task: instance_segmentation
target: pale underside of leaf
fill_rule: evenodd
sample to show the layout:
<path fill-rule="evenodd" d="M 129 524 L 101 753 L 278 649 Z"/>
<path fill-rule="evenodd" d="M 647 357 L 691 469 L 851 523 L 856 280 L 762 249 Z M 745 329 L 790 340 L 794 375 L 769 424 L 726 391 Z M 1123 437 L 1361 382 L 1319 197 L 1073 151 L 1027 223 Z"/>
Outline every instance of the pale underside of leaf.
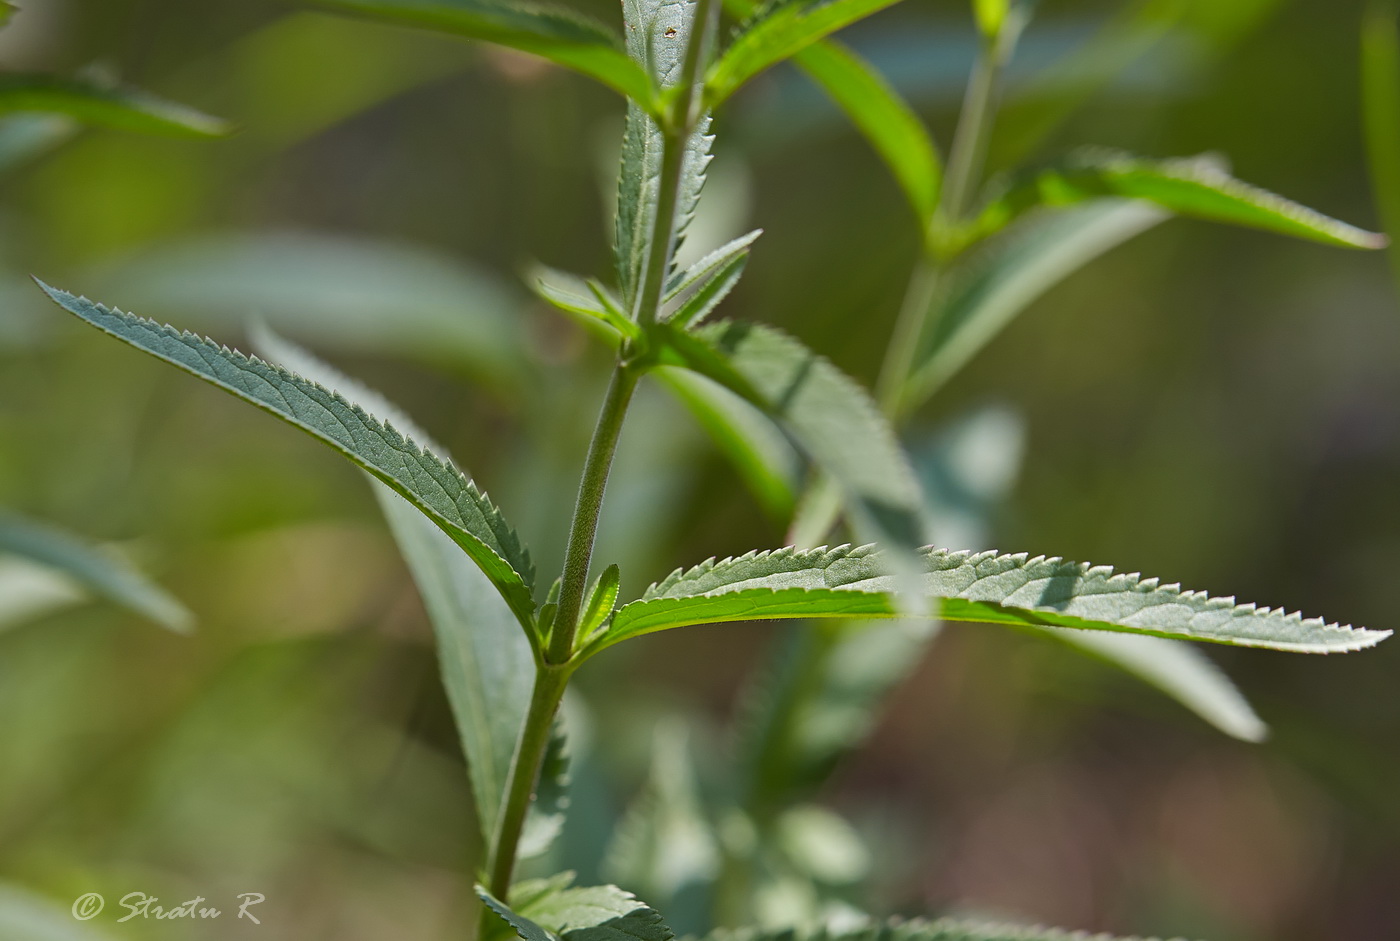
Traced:
<path fill-rule="evenodd" d="M 1043 627 L 1043 632 L 1095 657 L 1135 675 L 1179 702 L 1224 733 L 1245 741 L 1260 742 L 1268 737 L 1268 729 L 1233 682 L 1197 647 L 1183 642 L 1139 635 Z"/>
<path fill-rule="evenodd" d="M 53 527 L 0 511 L 0 556 L 13 555 L 43 566 L 67 577 L 93 595 L 117 604 L 173 631 L 187 634 L 193 626 L 194 617 L 184 605 L 120 557 L 97 548 Z"/>
<path fill-rule="evenodd" d="M 962 259 L 950 277 L 951 283 L 936 301 L 939 307 L 930 319 L 934 326 L 925 340 L 901 403 L 907 411 L 919 406 L 962 368 L 1014 318 L 1049 289 L 1103 253 L 1167 219 L 1169 211 L 1142 200 L 1097 199 L 1080 206 L 1037 214 Z"/>
<path fill-rule="evenodd" d="M 652 116 L 635 105 L 629 105 L 625 130 L 619 179 L 614 250 L 621 292 L 628 311 L 635 315 L 654 237 L 672 238 L 669 258 L 674 259 L 697 206 L 709 162 L 713 136 L 709 132 L 710 118 L 704 115 L 687 141 L 671 233 L 655 233 L 665 136 Z M 685 49 L 694 14 L 694 3 L 689 0 L 626 0 L 623 5 L 627 51 L 661 89 L 672 88 L 681 77 Z"/>
<path fill-rule="evenodd" d="M 531 625 L 534 607 L 532 593 L 533 567 L 518 537 L 491 502 L 464 474 L 392 427 L 316 383 L 203 338 L 68 294 L 40 283 L 53 300 L 69 312 L 101 330 L 256 405 L 326 443 L 386 484 L 432 519 L 485 571 L 523 625 Z"/>
<path fill-rule="evenodd" d="M 68 79 L 46 75 L 0 74 L 0 115 L 19 113 L 37 113 L 63 115 L 85 124 L 129 131 L 188 137 L 218 137 L 230 133 L 231 125 L 192 108 L 134 89 L 85 79 Z"/>
<path fill-rule="evenodd" d="M 496 0 L 314 0 L 321 8 L 407 26 L 426 28 L 466 38 L 488 41 L 536 55 L 590 76 L 649 108 L 653 102 L 653 86 L 646 73 L 629 57 L 616 33 L 564 6 Z"/>
<path fill-rule="evenodd" d="M 930 548 L 923 550 L 919 589 L 938 602 L 937 615 L 944 620 L 1117 631 L 1297 652 L 1345 652 L 1372 646 L 1391 632 L 1344 627 L 1290 613 L 1162 584 L 1160 580 L 1052 557 L 961 552 Z M 902 616 L 895 594 L 896 583 L 873 546 L 828 549 L 758 552 L 678 571 L 650 587 L 641 598 L 619 609 L 607 633 L 590 647 L 590 652 L 638 635 L 685 625 L 726 621 L 816 617 L 866 618 Z"/>
<path fill-rule="evenodd" d="M 779 331 L 761 324 L 718 322 L 694 332 L 671 332 L 667 363 L 686 366 L 730 389 L 761 409 L 790 433 L 798 446 L 839 483 L 849 500 L 855 525 L 871 530 L 890 547 L 915 547 L 922 541 L 921 497 L 916 479 L 892 431 L 867 393 L 831 363 Z"/>
<path fill-rule="evenodd" d="M 528 682 L 502 682 L 502 677 L 530 677 L 535 667 L 530 644 L 512 612 L 482 571 L 445 532 L 388 486 L 371 477 L 374 492 L 422 598 L 434 630 L 443 682 L 463 746 L 482 838 L 489 840 L 495 831 L 510 765 L 529 702 Z M 254 331 L 255 347 L 268 359 L 339 394 L 367 412 L 376 414 L 446 458 L 446 453 L 392 403 L 264 327 Z"/>
<path fill-rule="evenodd" d="M 1386 238 L 1340 221 L 1231 176 L 1216 157 L 1204 157 L 1151 160 L 1109 150 L 1084 149 L 1058 164 L 1024 175 L 984 209 L 975 227 L 981 232 L 995 231 L 1024 211 L 1043 205 L 1069 205 L 1096 197 L 1113 196 L 1142 199 L 1156 203 L 1178 215 L 1256 228 L 1343 247 L 1378 248 L 1385 246 Z"/>
<path fill-rule="evenodd" d="M 511 892 L 520 907 L 518 911 L 494 898 L 479 885 L 476 890 L 484 902 L 513 928 L 523 941 L 670 941 L 674 936 L 659 914 L 629 893 L 615 886 L 569 887 L 573 874 L 563 874 L 559 877 L 523 884 Z"/>

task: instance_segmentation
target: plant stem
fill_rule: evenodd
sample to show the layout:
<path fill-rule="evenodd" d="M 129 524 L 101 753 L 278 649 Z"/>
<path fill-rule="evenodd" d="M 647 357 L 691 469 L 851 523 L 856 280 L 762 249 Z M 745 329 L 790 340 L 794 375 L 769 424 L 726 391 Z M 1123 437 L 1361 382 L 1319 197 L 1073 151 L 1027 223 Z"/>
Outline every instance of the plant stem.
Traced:
<path fill-rule="evenodd" d="M 546 666 L 559 666 L 567 663 L 573 652 L 574 637 L 586 587 L 596 533 L 611 465 L 628 406 L 639 377 L 639 371 L 625 363 L 619 363 L 613 373 L 589 448 L 569 535 L 557 609 L 544 658 Z"/>
<path fill-rule="evenodd" d="M 541 663 L 537 668 L 531 699 L 506 784 L 506 801 L 502 808 L 488 861 L 489 889 L 494 896 L 503 900 L 507 899 L 512 879 L 518 846 L 542 760 L 550 738 L 552 725 L 571 672 L 568 668 Z M 483 908 L 483 916 L 490 917 L 490 910 Z"/>
<path fill-rule="evenodd" d="M 574 645 L 608 478 L 628 407 L 644 366 L 630 346 L 625 346 L 614 369 L 589 447 L 569 534 L 554 622 L 538 658 L 532 696 L 508 774 L 504 804 L 488 853 L 489 889 L 495 897 L 507 902 L 521 836 L 556 714 L 576 663 Z M 682 87 L 664 122 L 662 163 L 657 204 L 643 285 L 635 300 L 634 317 L 644 327 L 655 323 L 661 310 L 675 236 L 675 226 L 687 145 L 698 120 L 700 70 L 716 9 L 715 0 L 698 0 L 682 70 Z M 478 937 L 483 937 L 493 915 L 483 906 Z"/>
<path fill-rule="evenodd" d="M 663 138 L 663 155 L 658 187 L 658 199 L 653 231 L 641 290 L 637 293 L 633 312 L 635 320 L 644 327 L 656 321 L 664 303 L 666 275 L 669 271 L 676 240 L 675 226 L 688 144 L 699 120 L 701 70 L 717 7 L 714 0 L 698 0 L 679 80 L 677 97 L 661 123 Z"/>

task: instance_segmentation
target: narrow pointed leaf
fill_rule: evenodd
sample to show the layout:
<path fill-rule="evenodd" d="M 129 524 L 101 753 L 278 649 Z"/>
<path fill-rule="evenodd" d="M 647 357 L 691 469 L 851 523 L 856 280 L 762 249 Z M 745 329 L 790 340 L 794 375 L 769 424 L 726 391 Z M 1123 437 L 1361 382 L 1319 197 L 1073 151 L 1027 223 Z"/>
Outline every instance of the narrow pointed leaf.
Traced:
<path fill-rule="evenodd" d="M 327 444 L 385 483 L 439 525 L 486 573 L 523 625 L 530 625 L 534 608 L 532 594 L 533 566 L 518 537 L 487 497 L 459 469 L 428 451 L 391 426 L 316 383 L 203 338 L 71 295 L 40 283 L 52 299 L 70 313 L 109 334 L 193 374 L 273 414 Z"/>
<path fill-rule="evenodd" d="M 759 20 L 739 35 L 721 55 L 709 71 L 705 83 L 707 103 L 711 108 L 723 101 L 754 76 L 773 65 L 792 57 L 818 41 L 842 28 L 892 5 L 899 0 L 808 0 L 786 4 Z"/>
<path fill-rule="evenodd" d="M 1199 648 L 1177 641 L 1139 635 L 1043 628 L 1046 634 L 1137 676 L 1174 699 L 1223 732 L 1244 741 L 1259 742 L 1267 738 L 1268 729 L 1233 682 Z"/>
<path fill-rule="evenodd" d="M 1112 196 L 1149 200 L 1178 215 L 1261 229 L 1338 246 L 1375 249 L 1386 245 L 1385 236 L 1365 231 L 1232 177 L 1216 159 L 1205 157 L 1152 160 L 1110 150 L 1090 149 L 1074 154 L 1061 163 L 1023 176 L 985 207 L 974 226 L 978 233 L 994 232 L 1025 211 L 1040 206 L 1067 206 L 1097 197 Z"/>
<path fill-rule="evenodd" d="M 614 247 L 615 262 L 623 298 L 629 311 L 635 310 L 637 294 L 644 279 L 657 212 L 664 141 L 659 125 L 646 111 L 632 103 L 628 109 L 620 169 Z M 628 52 L 662 90 L 673 87 L 680 77 L 694 4 L 672 0 L 627 0 L 623 5 Z M 696 210 L 708 163 L 713 136 L 709 132 L 710 117 L 705 116 L 687 141 L 673 231 L 661 236 L 674 238 L 671 255 L 673 259 Z"/>
<path fill-rule="evenodd" d="M 740 253 L 723 265 L 681 305 L 671 319 L 680 327 L 690 327 L 704 321 L 736 286 L 742 276 L 747 260 L 747 253 Z"/>
<path fill-rule="evenodd" d="M 1400 233 L 1400 32 L 1397 28 L 1397 9 L 1393 3 L 1372 2 L 1363 21 L 1361 43 L 1362 113 L 1371 176 L 1377 206 L 1386 231 L 1393 234 Z M 1390 248 L 1392 274 L 1400 284 L 1400 239 L 1392 238 Z"/>
<path fill-rule="evenodd" d="M 119 605 L 173 631 L 186 634 L 193 626 L 193 616 L 184 605 L 121 558 L 97 548 L 53 527 L 0 511 L 0 555 L 14 555 L 40 564 L 68 577 L 94 595 Z"/>
<path fill-rule="evenodd" d="M 945 620 L 1116 631 L 1309 653 L 1346 652 L 1372 646 L 1391 632 L 1351 628 L 1180 588 L 1109 568 L 1039 556 L 960 552 L 929 548 L 922 552 L 921 590 L 939 602 L 938 616 Z M 886 573 L 875 547 L 760 551 L 679 571 L 649 588 L 640 599 L 619 609 L 607 633 L 592 646 L 598 650 L 633 636 L 691 624 L 797 617 L 900 617 L 894 594 L 896 579 Z"/>
<path fill-rule="evenodd" d="M 566 7 L 551 4 L 489 0 L 313 0 L 321 8 L 405 26 L 420 27 L 470 39 L 483 40 L 542 57 L 595 79 L 648 107 L 655 95 L 647 74 L 630 58 L 616 32 Z"/>
<path fill-rule="evenodd" d="M 594 328 L 605 328 L 607 332 L 619 337 L 635 338 L 640 334 L 639 328 L 611 303 L 607 295 L 583 278 L 542 265 L 534 265 L 527 276 L 531 286 L 540 297 L 557 308 L 578 317 L 587 325 Z"/>
<path fill-rule="evenodd" d="M 1098 199 L 1081 206 L 1029 218 L 961 260 L 947 292 L 938 297 L 939 311 L 929 319 L 936 325 L 923 342 L 915 370 L 902 398 L 905 410 L 916 408 L 953 376 L 1024 309 L 1065 278 L 1105 252 L 1170 217 L 1165 209 L 1140 200 Z"/>
<path fill-rule="evenodd" d="M 461 740 L 483 840 L 494 835 L 511 762 L 528 707 L 535 666 L 529 639 L 507 604 L 481 570 L 445 532 L 388 486 L 371 476 L 374 492 L 421 596 L 434 630 L 443 682 Z M 379 416 L 438 454 L 446 455 L 409 417 L 387 400 L 264 327 L 255 332 L 256 347 L 267 358 L 332 391 L 365 411 Z"/>
<path fill-rule="evenodd" d="M 683 272 L 676 273 L 668 283 L 665 300 L 670 301 L 715 270 L 726 264 L 739 255 L 745 253 L 762 233 L 763 229 L 756 229 L 727 243 L 720 248 L 708 254 L 690 266 Z"/>
<path fill-rule="evenodd" d="M 615 563 L 607 567 L 598 577 L 589 593 L 587 603 L 579 624 L 578 637 L 585 641 L 610 618 L 615 608 L 620 589 L 620 569 Z"/>
<path fill-rule="evenodd" d="M 134 132 L 204 138 L 224 136 L 232 130 L 228 123 L 190 108 L 132 88 L 85 79 L 68 79 L 46 75 L 12 74 L 0 75 L 0 115 L 20 113 L 41 113 L 67 116 L 84 124 Z"/>
<path fill-rule="evenodd" d="M 921 498 L 915 477 L 891 430 L 867 393 L 845 374 L 794 339 L 768 326 L 722 321 L 694 332 L 668 331 L 668 348 L 662 362 L 691 368 L 740 395 L 787 429 L 799 446 L 843 487 L 857 524 L 874 529 L 882 540 L 895 547 L 914 547 L 922 542 Z"/>
<path fill-rule="evenodd" d="M 942 167 L 933 140 L 921 119 L 877 71 L 847 47 L 829 39 L 802 50 L 794 59 L 797 66 L 822 88 L 866 138 L 889 168 L 919 221 L 925 224 L 932 218 L 941 184 Z"/>

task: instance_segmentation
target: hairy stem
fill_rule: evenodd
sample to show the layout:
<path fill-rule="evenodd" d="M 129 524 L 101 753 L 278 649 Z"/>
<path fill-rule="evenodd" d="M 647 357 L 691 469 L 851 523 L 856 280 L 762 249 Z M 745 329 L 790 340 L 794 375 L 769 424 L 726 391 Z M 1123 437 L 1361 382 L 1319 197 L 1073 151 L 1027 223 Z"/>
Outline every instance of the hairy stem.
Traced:
<path fill-rule="evenodd" d="M 550 740 L 552 725 L 568 681 L 569 669 L 542 663 L 538 666 L 530 703 L 506 784 L 506 797 L 488 859 L 489 889 L 494 896 L 503 900 L 508 898 L 519 843 L 544 754 Z M 483 919 L 491 917 L 489 910 L 483 908 Z"/>
<path fill-rule="evenodd" d="M 612 462 L 627 409 L 639 377 L 638 371 L 623 362 L 615 368 L 591 441 L 580 486 L 568 541 L 557 609 L 545 654 L 546 665 L 557 666 L 567 663 L 572 655 L 575 633 L 586 587 L 597 528 Z"/>
<path fill-rule="evenodd" d="M 507 902 L 521 836 L 551 732 L 553 722 L 574 666 L 574 644 L 608 479 L 626 413 L 644 366 L 636 362 L 637 350 L 626 345 L 615 368 L 590 443 L 569 534 L 555 617 L 539 659 L 532 696 L 508 775 L 504 806 L 488 852 L 489 889 L 495 897 Z M 665 280 L 676 238 L 675 225 L 687 144 L 697 122 L 700 99 L 698 88 L 707 45 L 717 7 L 714 0 L 699 0 L 683 63 L 680 92 L 663 122 L 663 151 L 657 210 L 650 239 L 646 273 L 632 314 L 643 327 L 656 322 L 664 299 Z M 479 937 L 483 937 L 492 915 L 483 907 Z"/>
<path fill-rule="evenodd" d="M 702 100 L 699 86 L 713 20 L 718 7 L 714 0 L 698 0 L 675 99 L 662 121 L 663 153 L 658 189 L 658 203 L 642 286 L 636 297 L 634 317 L 639 324 L 645 326 L 655 322 L 661 311 L 665 294 L 665 285 L 677 239 L 675 229 L 688 144 L 700 118 L 699 110 Z"/>

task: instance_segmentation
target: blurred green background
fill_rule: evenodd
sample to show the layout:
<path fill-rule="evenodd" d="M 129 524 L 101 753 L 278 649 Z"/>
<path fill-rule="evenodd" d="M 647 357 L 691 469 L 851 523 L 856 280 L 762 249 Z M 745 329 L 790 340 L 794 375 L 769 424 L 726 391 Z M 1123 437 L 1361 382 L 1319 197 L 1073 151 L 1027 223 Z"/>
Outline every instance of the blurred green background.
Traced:
<path fill-rule="evenodd" d="M 395 399 L 451 451 L 517 523 L 546 571 L 557 568 L 585 445 L 605 376 L 606 352 L 526 293 L 518 273 L 529 260 L 604 275 L 622 104 L 607 92 L 529 58 L 255 0 L 28 0 L 0 41 L 3 67 L 68 73 L 101 61 L 132 82 L 237 122 L 237 136 L 207 143 L 89 130 L 0 179 L 0 504 L 125 548 L 197 613 L 198 633 L 177 638 L 104 605 L 72 605 L 0 633 L 0 880 L 65 907 L 82 892 L 147 892 L 168 902 L 262 892 L 261 922 L 90 923 L 111 938 L 438 939 L 465 935 L 477 848 L 464 772 L 421 606 L 361 475 L 327 451 L 239 402 L 117 345 L 46 305 L 25 274 L 243 346 L 248 317 L 258 315 Z M 1245 941 L 1381 941 L 1400 934 L 1400 642 L 1340 659 L 1212 650 L 1274 729 L 1263 746 L 1229 740 L 1156 692 L 1051 644 L 985 626 L 954 626 L 900 691 L 871 742 L 820 795 L 873 841 L 879 913 L 960 910 L 1088 928 Z M 1384 257 L 1176 220 L 1118 249 L 1056 289 L 1009 329 L 918 418 L 925 429 L 991 404 L 1025 420 L 1024 468 L 990 540 L 997 546 L 1093 560 L 1360 626 L 1400 626 L 1400 313 Z M 1043 0 L 1013 71 L 993 164 L 1092 142 L 1160 156 L 1222 151 L 1241 177 L 1361 225 L 1375 226 L 1357 122 L 1357 4 L 1323 0 L 1180 0 L 1172 27 L 1108 63 L 1083 51 L 1123 3 Z M 916 252 L 916 228 L 887 172 L 838 112 L 788 69 L 750 86 L 722 118 L 696 248 L 760 225 L 765 231 L 728 312 L 781 325 L 870 384 Z M 775 629 L 752 623 L 661 634 L 608 655 L 579 677 L 585 769 L 561 863 L 597 878 L 604 831 L 644 775 L 657 721 L 678 714 L 718 737 Z M 650 389 L 626 429 L 598 558 L 622 562 L 626 593 L 684 563 L 782 541 L 686 413 Z M 845 35 L 917 104 L 945 145 L 975 43 L 965 3 L 910 0 Z M 1031 130 L 1066 100 L 1074 113 L 1038 144 Z"/>

